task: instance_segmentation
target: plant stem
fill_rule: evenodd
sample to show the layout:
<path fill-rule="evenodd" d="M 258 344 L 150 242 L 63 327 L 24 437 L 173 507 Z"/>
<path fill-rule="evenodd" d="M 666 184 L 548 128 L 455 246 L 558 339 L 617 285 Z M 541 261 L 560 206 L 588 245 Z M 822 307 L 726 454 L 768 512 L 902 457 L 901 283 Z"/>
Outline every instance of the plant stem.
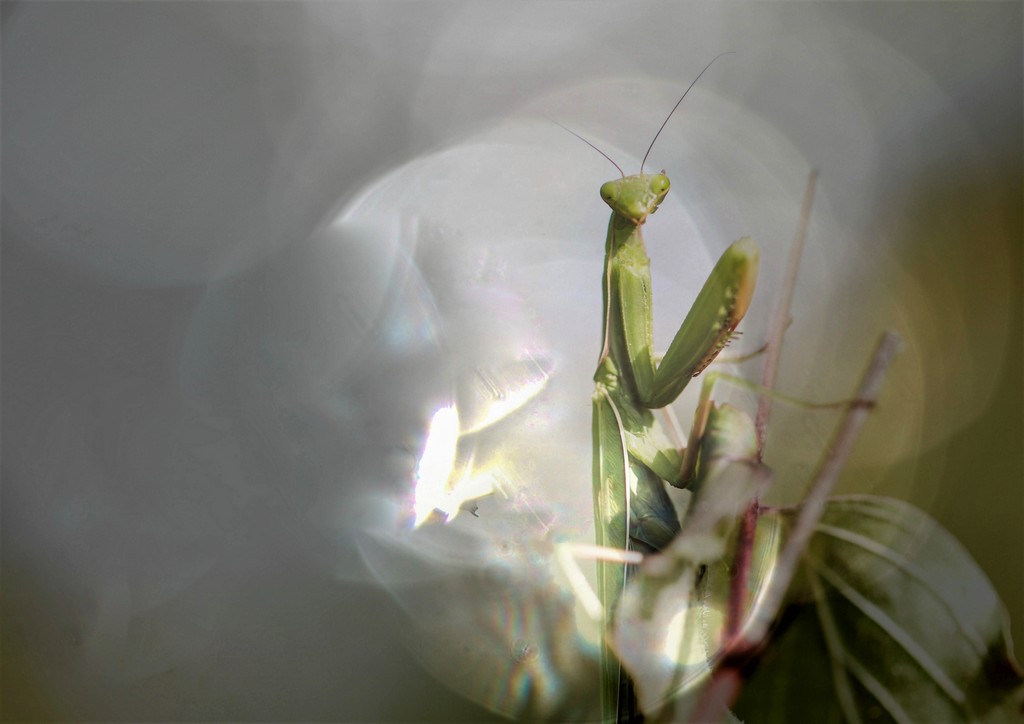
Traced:
<path fill-rule="evenodd" d="M 755 423 L 758 463 L 763 461 L 766 433 L 772 405 L 772 391 L 776 381 L 783 340 L 790 321 L 792 301 L 807 233 L 818 173 L 816 169 L 812 169 L 809 174 L 796 235 L 791 246 L 779 301 L 772 318 L 765 347 L 765 355 L 761 379 L 761 391 Z M 759 500 L 755 498 L 745 512 L 737 537 L 735 572 L 730 582 L 729 605 L 725 628 L 726 638 L 731 639 L 737 635 L 741 627 L 746 600 L 746 594 L 753 552 L 753 544 L 759 513 Z"/>
<path fill-rule="evenodd" d="M 767 341 L 761 380 L 762 387 L 771 390 L 776 381 L 784 334 L 789 324 L 792 302 L 809 224 L 810 213 L 814 197 L 818 173 L 816 169 L 812 169 L 809 175 L 802 206 L 798 230 L 791 247 L 781 290 L 781 296 L 772 318 Z M 755 423 L 759 461 L 763 454 L 768 423 L 772 405 L 772 396 L 764 391 L 760 396 Z"/>
<path fill-rule="evenodd" d="M 760 604 L 742 633 L 728 644 L 722 663 L 717 667 L 692 716 L 691 721 L 719 721 L 724 712 L 737 698 L 742 687 L 741 666 L 761 648 L 771 627 L 781 610 L 787 592 L 811 537 L 824 511 L 829 496 L 882 387 L 885 374 L 902 343 L 898 333 L 890 331 L 883 334 L 859 386 L 855 400 L 846 411 L 813 480 L 809 494 L 803 503 L 787 542 L 776 563 L 772 581 Z"/>
<path fill-rule="evenodd" d="M 772 584 L 766 592 L 763 602 L 754 613 L 738 645 L 741 650 L 759 646 L 779 612 L 786 592 L 795 574 L 801 557 L 824 511 L 827 501 L 857 437 L 873 406 L 881 389 L 886 372 L 903 341 L 895 331 L 888 331 L 881 336 L 869 366 L 863 377 L 856 396 L 844 417 L 815 476 L 810 492 L 802 504 L 789 538 L 776 563 Z"/>

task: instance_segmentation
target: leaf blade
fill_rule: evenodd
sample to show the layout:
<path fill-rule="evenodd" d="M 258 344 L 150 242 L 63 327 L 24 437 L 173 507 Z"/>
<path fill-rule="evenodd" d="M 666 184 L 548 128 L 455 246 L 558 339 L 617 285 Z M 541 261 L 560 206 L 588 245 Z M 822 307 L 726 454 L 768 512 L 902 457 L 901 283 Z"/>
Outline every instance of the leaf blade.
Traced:
<path fill-rule="evenodd" d="M 800 719 L 855 721 L 879 721 L 879 717 L 898 722 L 933 721 L 1019 721 L 1024 679 L 1012 655 L 1004 611 L 993 586 L 959 542 L 923 512 L 898 500 L 870 496 L 853 496 L 831 499 L 814 535 L 801 572 L 816 594 L 811 604 L 791 605 L 786 615 L 787 626 L 780 628 L 737 702 L 737 714 L 749 721 L 788 721 Z M 783 673 L 791 683 L 796 676 L 814 697 L 775 697 Z M 794 517 L 791 511 L 780 514 L 783 519 Z M 829 666 L 821 666 L 821 656 L 828 658 Z"/>

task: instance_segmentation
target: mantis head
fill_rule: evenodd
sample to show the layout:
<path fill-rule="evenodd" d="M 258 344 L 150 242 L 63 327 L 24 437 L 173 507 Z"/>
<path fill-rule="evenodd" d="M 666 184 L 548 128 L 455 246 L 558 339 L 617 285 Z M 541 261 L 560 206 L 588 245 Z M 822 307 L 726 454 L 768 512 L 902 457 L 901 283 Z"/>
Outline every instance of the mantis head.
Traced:
<path fill-rule="evenodd" d="M 641 173 L 607 182 L 601 186 L 600 193 L 602 198 L 614 212 L 633 221 L 639 225 L 644 223 L 648 215 L 654 212 L 665 197 L 670 187 L 670 181 L 664 173 L 650 174 Z"/>

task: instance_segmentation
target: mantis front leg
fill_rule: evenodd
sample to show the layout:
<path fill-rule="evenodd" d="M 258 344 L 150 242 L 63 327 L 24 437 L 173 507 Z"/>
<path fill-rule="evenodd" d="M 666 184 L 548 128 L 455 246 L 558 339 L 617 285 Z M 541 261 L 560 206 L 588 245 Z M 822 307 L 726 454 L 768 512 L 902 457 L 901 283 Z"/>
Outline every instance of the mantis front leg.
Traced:
<path fill-rule="evenodd" d="M 654 212 L 669 190 L 669 179 L 663 174 L 639 174 L 603 184 L 600 194 L 612 210 L 606 247 L 604 279 L 604 340 L 595 378 L 593 401 L 594 470 L 593 488 L 597 545 L 653 553 L 668 545 L 679 530 L 679 522 L 664 485 L 683 486 L 684 459 L 660 431 L 650 410 L 672 403 L 693 377 L 701 372 L 724 347 L 749 306 L 757 276 L 758 251 L 751 239 L 743 239 L 730 246 L 719 260 L 659 364 L 654 362 L 649 261 L 640 231 L 648 215 Z M 622 692 L 629 692 L 618 663 L 605 646 L 602 651 L 602 706 L 605 720 L 622 720 Z M 627 579 L 627 566 L 621 563 L 598 563 L 598 592 L 609 620 Z"/>

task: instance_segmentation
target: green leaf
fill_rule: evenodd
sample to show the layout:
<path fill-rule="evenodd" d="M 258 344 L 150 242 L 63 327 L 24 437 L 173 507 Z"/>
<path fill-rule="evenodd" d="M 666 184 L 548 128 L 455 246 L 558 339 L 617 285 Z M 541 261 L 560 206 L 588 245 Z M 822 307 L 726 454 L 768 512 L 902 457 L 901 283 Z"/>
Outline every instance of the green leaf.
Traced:
<path fill-rule="evenodd" d="M 831 499 L 813 537 L 800 573 L 805 590 L 813 594 L 810 601 L 795 601 L 784 614 L 782 622 L 743 689 L 735 711 L 745 722 L 1020 722 L 1024 680 L 1012 654 L 1004 610 L 990 582 L 956 539 L 920 510 L 894 499 L 868 496 Z M 787 523 L 795 517 L 795 510 L 777 514 Z"/>

